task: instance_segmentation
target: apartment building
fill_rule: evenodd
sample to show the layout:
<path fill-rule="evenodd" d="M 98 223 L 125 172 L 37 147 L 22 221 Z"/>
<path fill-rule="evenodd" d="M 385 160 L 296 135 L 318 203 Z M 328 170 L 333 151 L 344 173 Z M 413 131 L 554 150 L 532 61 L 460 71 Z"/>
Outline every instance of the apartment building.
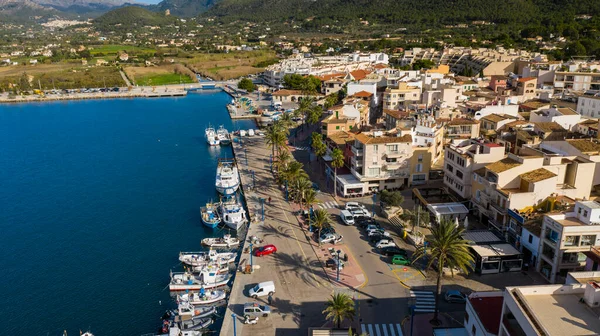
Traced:
<path fill-rule="evenodd" d="M 574 110 L 570 108 L 559 108 L 555 105 L 550 108 L 546 109 L 542 109 L 531 111 L 529 121 L 534 123 L 539 122 L 555 122 L 567 130 L 572 130 L 581 120 L 581 116 Z"/>
<path fill-rule="evenodd" d="M 444 183 L 448 188 L 464 199 L 470 199 L 472 194 L 472 176 L 474 171 L 483 167 L 487 164 L 501 160 L 504 156 L 504 147 L 496 144 L 472 139 L 468 139 L 458 143 L 452 143 L 446 146 L 444 160 L 444 175 L 445 173 Z"/>
<path fill-rule="evenodd" d="M 414 118 L 410 116 L 410 111 L 391 110 L 383 109 L 383 117 L 385 125 L 386 130 L 390 130 L 398 128 L 401 129 L 406 129 L 412 127 L 414 123 Z"/>
<path fill-rule="evenodd" d="M 343 131 L 351 131 L 356 125 L 356 118 L 350 118 L 343 116 L 330 115 L 321 121 L 321 132 L 324 136 L 328 137 L 335 133 Z"/>
<path fill-rule="evenodd" d="M 417 117 L 414 125 L 411 130 L 411 132 L 413 143 L 413 147 L 418 148 L 425 148 L 431 155 L 431 159 L 434 163 L 441 159 L 442 157 L 444 142 L 444 129 L 441 123 L 437 123 L 433 117 L 429 116 L 423 116 L 421 117 Z"/>
<path fill-rule="evenodd" d="M 552 196 L 564 196 L 573 200 L 578 199 L 589 198 L 591 187 L 589 177 L 594 175 L 595 163 L 582 157 L 572 156 L 567 156 L 533 147 L 524 147 L 518 156 L 510 152 L 507 157 L 475 171 L 471 178 L 473 194 L 472 201 L 482 221 L 487 222 L 500 232 L 508 233 L 509 242 L 513 243 L 520 242 L 523 222 L 515 219 L 514 213 L 526 212 L 528 207 L 535 207 Z"/>
<path fill-rule="evenodd" d="M 474 139 L 478 137 L 480 132 L 480 125 L 477 120 L 462 118 L 456 118 L 449 121 L 446 125 L 446 137 L 452 141 L 458 140 L 469 139 Z"/>
<path fill-rule="evenodd" d="M 579 96 L 577 102 L 577 113 L 584 117 L 589 118 L 600 119 L 600 90 L 587 90 L 584 94 Z"/>
<path fill-rule="evenodd" d="M 545 285 L 506 287 L 503 293 L 503 306 L 501 311 L 498 336 L 534 336 L 545 335 L 552 336 L 575 335 L 600 335 L 600 321 L 597 306 L 600 301 L 599 284 L 594 281 L 583 284 L 578 283 L 563 285 Z"/>
<path fill-rule="evenodd" d="M 534 123 L 528 123 L 517 126 L 515 133 L 515 144 L 512 152 L 517 153 L 526 145 L 533 145 L 541 143 L 543 141 L 560 140 L 565 139 L 568 135 L 570 133 L 557 123 L 555 122 L 536 122 Z"/>
<path fill-rule="evenodd" d="M 411 158 L 413 155 L 413 142 L 410 134 L 392 133 L 385 133 L 381 131 L 377 131 L 370 133 L 362 133 L 356 134 L 352 150 L 353 156 L 351 160 L 351 173 L 358 180 L 363 183 L 363 193 L 374 192 L 386 189 L 396 189 L 410 184 L 410 178 L 413 171 L 428 175 L 429 167 L 424 165 L 425 156 L 417 160 L 416 164 L 422 164 L 417 168 L 411 169 Z"/>
<path fill-rule="evenodd" d="M 589 251 L 592 246 L 600 245 L 600 203 L 592 201 L 577 201 L 573 212 L 564 212 L 556 214 L 549 214 L 544 217 L 543 221 L 541 242 L 539 247 L 540 255 L 540 261 L 537 266 L 537 270 L 551 283 L 564 282 L 569 271 L 583 270 L 585 266 L 586 256 L 583 252 Z"/>
<path fill-rule="evenodd" d="M 351 161 L 352 153 L 351 149 L 354 142 L 355 137 L 355 133 L 344 131 L 338 131 L 327 135 L 325 139 L 325 143 L 327 146 L 329 151 L 333 151 L 336 147 L 337 148 L 343 151 L 344 157 L 345 166 L 350 167 L 351 165 Z"/>
<path fill-rule="evenodd" d="M 404 82 L 399 83 L 397 88 L 387 88 L 383 95 L 383 108 L 391 110 L 406 109 L 410 104 L 419 103 L 421 99 L 421 89 L 409 86 Z"/>
<path fill-rule="evenodd" d="M 502 291 L 491 291 L 487 292 L 474 292 L 469 295 L 467 299 L 465 309 L 464 326 L 468 335 L 475 336 L 494 336 L 499 334 L 504 300 Z"/>
<path fill-rule="evenodd" d="M 510 115 L 506 115 L 490 114 L 480 119 L 480 133 L 483 137 L 490 138 L 495 138 L 499 129 L 512 122 L 517 120 L 517 118 Z"/>
<path fill-rule="evenodd" d="M 565 64 L 555 71 L 554 82 L 554 93 L 575 91 L 600 90 L 600 63 L 596 62 L 592 63 L 577 61 Z"/>
<path fill-rule="evenodd" d="M 517 79 L 516 84 L 516 92 L 518 96 L 522 96 L 524 100 L 528 100 L 536 97 L 537 77 L 524 77 Z"/>
<path fill-rule="evenodd" d="M 578 156 L 596 163 L 596 167 L 593 174 L 593 178 L 590 182 L 595 187 L 600 184 L 600 142 L 596 139 L 589 138 L 590 139 L 556 140 L 558 141 L 545 141 L 540 144 L 540 148 L 543 150 L 570 156 Z"/>
<path fill-rule="evenodd" d="M 427 89 L 423 90 L 422 98 L 421 103 L 425 104 L 432 107 L 435 106 L 443 108 L 447 107 L 452 108 L 457 106 L 457 103 L 463 100 L 464 96 L 462 94 L 463 90 L 461 85 L 442 85 L 435 89 Z"/>
<path fill-rule="evenodd" d="M 326 95 L 330 95 L 331 94 L 336 93 L 341 90 L 346 82 L 346 81 L 340 78 L 332 78 L 321 82 L 322 83 L 321 88 L 321 92 Z"/>

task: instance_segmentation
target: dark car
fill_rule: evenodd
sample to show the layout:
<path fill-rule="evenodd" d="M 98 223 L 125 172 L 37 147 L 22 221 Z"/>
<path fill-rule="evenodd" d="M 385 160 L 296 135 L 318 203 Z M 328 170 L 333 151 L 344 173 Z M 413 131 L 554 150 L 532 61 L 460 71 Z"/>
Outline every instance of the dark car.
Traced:
<path fill-rule="evenodd" d="M 382 233 L 379 233 L 372 235 L 368 237 L 369 241 L 369 242 L 374 244 L 378 242 L 383 239 L 390 238 L 390 236 L 387 236 Z"/>
<path fill-rule="evenodd" d="M 392 247 L 386 247 L 381 249 L 380 252 L 383 255 L 387 256 L 400 255 L 407 256 L 407 251 L 403 249 L 399 248 L 395 246 L 390 246 Z"/>
<path fill-rule="evenodd" d="M 367 227 L 371 227 L 375 228 L 382 229 L 381 224 L 380 224 L 375 221 L 371 221 L 373 222 L 367 222 L 359 224 L 359 225 L 361 228 L 362 229 L 366 229 Z"/>
<path fill-rule="evenodd" d="M 367 227 L 368 225 L 373 224 L 377 224 L 377 222 L 372 218 L 367 218 L 363 217 L 361 218 L 357 218 L 356 221 L 359 227 L 363 229 Z"/>

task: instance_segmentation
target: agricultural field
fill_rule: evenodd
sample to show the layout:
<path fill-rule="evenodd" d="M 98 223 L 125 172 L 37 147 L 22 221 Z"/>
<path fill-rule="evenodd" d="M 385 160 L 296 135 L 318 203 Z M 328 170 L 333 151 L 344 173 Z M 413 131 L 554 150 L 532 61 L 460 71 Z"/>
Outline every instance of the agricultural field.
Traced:
<path fill-rule="evenodd" d="M 277 61 L 276 55 L 273 51 L 267 50 L 256 50 L 252 51 L 206 54 L 199 54 L 190 59 L 182 60 L 189 68 L 202 75 L 217 80 L 224 80 L 233 79 L 248 75 L 262 72 L 267 65 Z"/>
<path fill-rule="evenodd" d="M 29 66 L 20 66 L 0 68 L 0 91 L 9 90 L 15 86 L 22 90 L 28 90 L 41 88 L 44 90 L 55 89 L 99 88 L 103 87 L 126 86 L 117 68 L 112 66 L 100 67 L 92 67 L 62 63 L 57 64 Z"/>
<path fill-rule="evenodd" d="M 163 85 L 169 84 L 190 83 L 197 82 L 195 75 L 192 71 L 179 64 L 169 65 L 145 67 L 126 67 L 124 70 L 128 77 L 132 82 L 134 84 L 142 86 Z"/>
<path fill-rule="evenodd" d="M 94 46 L 89 46 L 89 49 L 92 56 L 96 56 L 100 54 L 116 56 L 119 52 L 126 52 L 129 54 L 142 54 L 146 53 L 153 54 L 157 51 L 155 49 L 151 48 L 140 47 L 128 45 L 96 45 Z"/>

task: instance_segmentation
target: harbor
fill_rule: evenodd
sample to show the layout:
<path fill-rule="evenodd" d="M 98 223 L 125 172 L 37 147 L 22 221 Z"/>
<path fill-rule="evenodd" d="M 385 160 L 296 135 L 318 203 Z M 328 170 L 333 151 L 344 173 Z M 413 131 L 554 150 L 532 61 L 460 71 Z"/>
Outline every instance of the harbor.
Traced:
<path fill-rule="evenodd" d="M 121 88 L 117 91 L 103 92 L 78 92 L 64 93 L 46 94 L 42 95 L 38 94 L 12 96 L 6 93 L 0 95 L 0 103 L 12 103 L 35 102 L 60 101 L 98 99 L 136 98 L 180 97 L 187 96 L 188 91 L 182 89 L 165 87 L 163 88 L 141 87 L 135 87 L 130 89 L 126 88 Z"/>

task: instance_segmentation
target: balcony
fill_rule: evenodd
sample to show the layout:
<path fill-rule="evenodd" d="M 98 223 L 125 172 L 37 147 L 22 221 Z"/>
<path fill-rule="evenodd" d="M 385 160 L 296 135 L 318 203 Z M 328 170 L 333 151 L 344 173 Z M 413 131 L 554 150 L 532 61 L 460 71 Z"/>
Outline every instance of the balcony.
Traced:
<path fill-rule="evenodd" d="M 351 173 L 357 178 L 360 180 L 361 180 L 365 177 L 363 175 L 358 172 L 354 169 L 351 169 Z"/>
<path fill-rule="evenodd" d="M 490 202 L 490 204 L 495 210 L 501 214 L 506 214 L 507 212 L 507 210 L 494 202 Z"/>
<path fill-rule="evenodd" d="M 357 148 L 353 146 L 351 148 L 352 153 L 356 156 L 363 156 L 364 153 L 364 149 L 362 148 Z"/>
<path fill-rule="evenodd" d="M 400 151 L 389 151 L 383 155 L 385 156 L 383 157 L 390 158 L 398 158 L 406 155 L 406 151 L 404 150 Z"/>
<path fill-rule="evenodd" d="M 383 166 L 384 170 L 389 170 L 387 171 L 394 170 L 398 169 L 402 167 L 402 163 L 400 162 L 386 162 Z"/>
<path fill-rule="evenodd" d="M 356 157 L 352 157 L 351 162 L 352 166 L 355 167 L 362 167 L 363 165 L 363 161 L 361 156 L 358 160 Z"/>

